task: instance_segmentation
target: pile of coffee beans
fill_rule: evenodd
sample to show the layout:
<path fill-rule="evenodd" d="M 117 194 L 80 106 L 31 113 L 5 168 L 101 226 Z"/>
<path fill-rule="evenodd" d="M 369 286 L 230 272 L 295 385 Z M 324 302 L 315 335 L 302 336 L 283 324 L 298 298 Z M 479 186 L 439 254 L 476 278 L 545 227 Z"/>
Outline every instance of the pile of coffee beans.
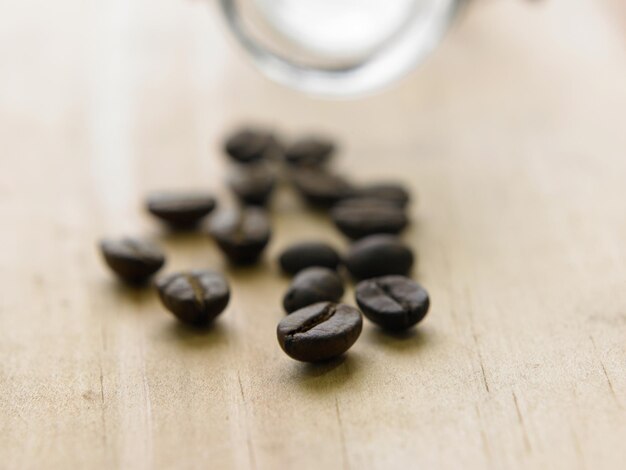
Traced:
<path fill-rule="evenodd" d="M 343 354 L 357 341 L 362 329 L 362 316 L 385 330 L 398 331 L 409 329 L 424 319 L 430 307 L 429 295 L 422 286 L 410 278 L 415 259 L 413 250 L 399 238 L 409 224 L 407 209 L 411 199 L 410 193 L 399 183 L 381 182 L 359 185 L 332 171 L 330 165 L 338 147 L 332 140 L 321 136 L 305 136 L 285 146 L 271 131 L 247 126 L 228 136 L 222 147 L 230 166 L 226 183 L 237 202 L 235 207 L 218 209 L 218 200 L 210 192 L 160 192 L 146 195 L 145 210 L 174 230 L 198 230 L 209 217 L 206 231 L 229 262 L 235 265 L 250 265 L 258 262 L 271 239 L 272 229 L 268 213 L 272 198 L 282 180 L 288 181 L 305 202 L 313 208 L 325 211 L 336 227 L 352 243 L 345 253 L 320 240 L 294 240 L 292 244 L 284 248 L 277 261 L 283 273 L 293 278 L 283 298 L 283 308 L 287 314 L 277 327 L 278 343 L 287 355 L 299 361 L 316 362 L 331 359 Z M 197 327 L 208 327 L 226 308 L 230 299 L 230 287 L 224 275 L 215 270 L 193 270 L 165 274 L 155 280 L 154 285 L 163 306 L 182 322 Z M 100 250 L 107 265 L 123 282 L 135 286 L 145 284 L 166 264 L 166 256 L 160 248 L 148 240 L 130 237 L 101 240 Z M 355 306 L 342 302 L 348 278 L 355 282 Z"/>

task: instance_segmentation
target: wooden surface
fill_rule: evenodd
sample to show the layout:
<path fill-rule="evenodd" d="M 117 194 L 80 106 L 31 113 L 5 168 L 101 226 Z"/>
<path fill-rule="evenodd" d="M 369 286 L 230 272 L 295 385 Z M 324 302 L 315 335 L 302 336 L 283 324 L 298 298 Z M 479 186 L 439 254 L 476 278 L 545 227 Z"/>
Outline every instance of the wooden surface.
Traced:
<path fill-rule="evenodd" d="M 269 83 L 258 75 L 227 36 L 213 4 L 180 0 L 40 1 L 4 0 L 0 6 L 0 431 L 0 467 L 12 469 L 123 468 L 305 469 L 322 468 L 507 468 L 584 469 L 623 468 L 626 452 L 626 18 L 621 0 L 486 1 L 474 6 L 433 57 L 415 74 L 390 92 L 356 102 L 319 102 Z M 317 368 L 292 362 L 279 349 L 274 333 L 287 280 L 277 274 L 274 259 L 283 245 L 301 236 L 344 242 L 323 218 L 309 215 L 287 192 L 279 195 L 273 214 L 276 235 L 262 267 L 227 271 L 233 290 L 232 304 L 214 328 L 202 335 L 182 328 L 161 307 L 152 292 L 122 289 L 105 271 L 94 246 L 106 234 L 145 233 L 161 241 L 171 256 L 166 270 L 224 265 L 215 247 L 203 235 L 171 236 L 141 212 L 141 198 L 148 190 L 169 187 L 209 187 L 220 193 L 224 163 L 217 146 L 223 133 L 241 121 L 271 123 L 290 135 L 309 130 L 329 131 L 343 143 L 338 168 L 352 169 L 355 179 L 401 178 L 417 191 L 419 202 L 411 208 L 416 223 L 406 238 L 420 253 L 417 276 L 431 292 L 434 308 L 415 334 L 395 339 L 368 325 L 345 360 Z"/>

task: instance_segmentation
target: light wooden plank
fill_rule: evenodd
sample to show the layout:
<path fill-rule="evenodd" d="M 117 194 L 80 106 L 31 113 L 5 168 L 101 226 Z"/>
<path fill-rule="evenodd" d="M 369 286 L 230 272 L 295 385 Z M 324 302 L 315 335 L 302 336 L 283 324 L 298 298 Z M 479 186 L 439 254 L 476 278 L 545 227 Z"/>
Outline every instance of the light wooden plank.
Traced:
<path fill-rule="evenodd" d="M 436 54 L 418 72 L 389 92 L 355 102 L 315 101 L 261 79 L 226 34 L 213 4 L 156 0 L 31 2 L 0 5 L 0 215 L 5 224 L 0 232 L 0 457 L 4 468 L 495 468 L 620 468 L 626 459 L 626 385 L 625 362 L 626 260 L 625 175 L 626 61 L 621 24 L 605 3 L 589 0 L 538 2 L 487 2 L 474 6 Z M 415 224 L 406 238 L 421 255 L 416 275 L 431 291 L 434 306 L 423 327 L 404 338 L 389 337 L 369 325 L 345 360 L 317 368 L 292 362 L 279 350 L 274 333 L 287 280 L 279 276 L 273 259 L 289 240 L 318 236 L 346 246 L 324 218 L 307 213 L 287 191 L 279 196 L 273 214 L 275 236 L 263 266 L 237 271 L 225 266 L 215 247 L 203 235 L 169 236 L 143 214 L 139 203 L 144 192 L 166 186 L 207 186 L 224 195 L 219 139 L 238 122 L 267 121 L 290 135 L 315 129 L 335 134 L 344 146 L 337 166 L 360 180 L 399 177 L 416 190 Z M 162 241 L 171 257 L 167 269 L 209 266 L 226 270 L 233 286 L 233 301 L 215 328 L 203 334 L 188 332 L 165 314 L 152 293 L 126 290 L 111 280 L 96 254 L 95 240 L 106 233 L 144 232 Z"/>

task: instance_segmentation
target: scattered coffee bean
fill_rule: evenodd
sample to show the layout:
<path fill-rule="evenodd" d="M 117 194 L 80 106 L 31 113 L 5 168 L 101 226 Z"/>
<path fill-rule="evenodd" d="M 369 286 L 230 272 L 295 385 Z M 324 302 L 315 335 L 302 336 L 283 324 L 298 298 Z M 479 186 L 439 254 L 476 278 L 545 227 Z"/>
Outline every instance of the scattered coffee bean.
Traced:
<path fill-rule="evenodd" d="M 118 277 L 127 282 L 133 284 L 139 284 L 144 282 L 160 269 L 165 264 L 165 258 L 163 253 L 160 248 L 148 241 L 135 238 L 126 237 L 119 239 L 106 239 L 100 242 L 100 248 L 106 263 Z"/>
<path fill-rule="evenodd" d="M 261 129 L 243 128 L 228 137 L 222 146 L 235 164 L 227 184 L 244 207 L 222 211 L 212 218 L 208 231 L 228 259 L 234 264 L 249 264 L 257 261 L 270 240 L 271 228 L 267 214 L 259 206 L 267 206 L 277 182 L 275 158 L 281 157 L 296 189 L 310 205 L 333 209 L 329 212 L 336 226 L 349 238 L 356 239 L 345 260 L 346 267 L 358 284 L 355 293 L 357 303 L 371 321 L 388 330 L 402 330 L 414 326 L 424 318 L 429 308 L 429 294 L 417 283 L 406 277 L 415 262 L 413 252 L 395 236 L 409 224 L 405 208 L 410 201 L 410 194 L 400 183 L 380 182 L 356 187 L 346 179 L 325 169 L 335 150 L 335 143 L 323 137 L 310 136 L 296 141 L 285 150 L 272 133 Z M 339 303 L 346 291 L 337 270 L 342 261 L 336 250 L 322 242 L 298 242 L 281 252 L 279 263 L 283 271 L 295 276 L 283 299 L 283 307 L 289 314 L 278 324 L 277 335 L 281 348 L 294 359 L 307 362 L 323 361 L 343 354 L 356 342 L 362 330 L 362 314 L 357 308 Z M 230 288 L 225 278 L 215 271 L 192 270 L 168 275 L 157 280 L 156 284 L 161 301 L 180 321 L 194 325 L 207 325 L 223 312 L 229 302 Z M 144 282 L 164 265 L 165 257 L 158 247 L 139 239 L 102 240 L 100 247 L 107 264 L 122 279 L 130 283 Z M 216 200 L 209 193 L 153 193 L 146 199 L 146 207 L 154 215 L 175 228 L 193 227 L 216 208 Z"/>
<path fill-rule="evenodd" d="M 311 267 L 301 271 L 296 275 L 288 289 L 283 299 L 283 307 L 288 314 L 304 307 L 318 302 L 327 301 L 337 302 L 344 296 L 344 289 L 342 280 L 336 272 L 328 268 L 322 267 Z"/>
<path fill-rule="evenodd" d="M 260 161 L 260 160 L 273 158 L 276 154 L 280 153 L 280 145 L 272 133 L 264 130 L 249 128 L 245 128 L 240 130 L 228 137 L 224 145 L 225 152 L 234 160 L 240 163 L 251 163 Z"/>
<path fill-rule="evenodd" d="M 160 298 L 165 307 L 175 315 L 181 322 L 199 326 L 207 324 L 216 318 L 227 306 L 230 296 L 230 290 L 226 279 L 217 272 L 205 270 L 193 270 L 188 272 L 173 273 L 157 280 L 156 284 Z"/>
<path fill-rule="evenodd" d="M 294 359 L 305 362 L 315 362 L 327 360 L 342 355 L 357 341 L 362 329 L 362 317 L 360 311 L 350 305 L 322 302 L 301 309 L 285 317 L 279 324 L 277 330 L 278 341 L 285 353 Z"/>
<path fill-rule="evenodd" d="M 331 216 L 335 224 L 340 231 L 349 238 L 356 239 L 362 238 L 370 235 L 383 233 L 392 234 L 398 234 L 407 226 L 408 220 L 404 210 L 387 201 L 374 199 L 349 199 L 334 206 L 331 212 Z"/>
<path fill-rule="evenodd" d="M 410 200 L 410 194 L 406 188 L 399 184 L 395 183 L 377 183 L 359 187 L 356 191 L 356 196 L 360 197 L 377 199 L 389 201 L 402 208 L 406 207 L 406 206 Z"/>
<path fill-rule="evenodd" d="M 149 195 L 146 202 L 146 206 L 149 212 L 174 227 L 180 228 L 193 227 L 216 207 L 216 200 L 212 195 L 200 192 L 157 192 Z"/>
<path fill-rule="evenodd" d="M 429 296 L 426 290 L 419 284 L 404 276 L 391 275 L 371 279 L 360 282 L 356 287 L 356 300 L 363 313 L 369 320 L 386 329 L 393 330 L 401 330 L 409 328 L 420 322 L 427 314 L 430 304 Z"/>
<path fill-rule="evenodd" d="M 414 261 L 414 256 L 411 250 L 397 238 L 391 235 L 373 235 L 362 239 L 353 244 L 348 254 L 345 259 L 345 265 L 353 277 L 358 280 L 394 274 L 401 275 L 406 275 L 410 270 Z"/>
<path fill-rule="evenodd" d="M 210 222 L 209 231 L 229 260 L 236 264 L 251 264 L 257 261 L 270 239 L 271 232 L 269 220 L 262 209 L 254 207 L 246 207 L 238 209 L 225 210 L 215 215 Z"/>
<path fill-rule="evenodd" d="M 335 144 L 330 140 L 320 137 L 308 137 L 299 140 L 288 146 L 285 152 L 285 159 L 289 164 L 297 166 L 305 166 L 314 167 L 324 165 L 330 158 L 335 150 Z"/>
<path fill-rule="evenodd" d="M 391 207 L 397 209 L 399 208 L 392 202 L 387 200 L 377 198 L 369 197 L 356 196 L 352 196 L 338 202 L 332 207 L 335 208 L 340 206 L 343 207 L 347 207 L 351 208 L 360 209 L 368 208 L 372 206 L 378 206 Z"/>
<path fill-rule="evenodd" d="M 276 185 L 276 176 L 268 166 L 263 164 L 251 164 L 249 165 L 240 165 L 230 174 L 228 182 L 231 189 L 241 202 L 245 204 L 265 206 Z"/>
<path fill-rule="evenodd" d="M 282 252 L 279 258 L 279 263 L 283 271 L 289 274 L 295 274 L 304 269 L 315 266 L 325 267 L 331 269 L 336 270 L 341 261 L 340 257 L 336 250 L 328 244 L 321 242 L 300 242 L 290 246 Z"/>
<path fill-rule="evenodd" d="M 302 168 L 292 172 L 292 180 L 296 188 L 309 204 L 319 207 L 331 207 L 339 201 L 353 195 L 353 190 L 352 185 L 343 178 L 339 176 L 323 170 L 306 168 Z"/>

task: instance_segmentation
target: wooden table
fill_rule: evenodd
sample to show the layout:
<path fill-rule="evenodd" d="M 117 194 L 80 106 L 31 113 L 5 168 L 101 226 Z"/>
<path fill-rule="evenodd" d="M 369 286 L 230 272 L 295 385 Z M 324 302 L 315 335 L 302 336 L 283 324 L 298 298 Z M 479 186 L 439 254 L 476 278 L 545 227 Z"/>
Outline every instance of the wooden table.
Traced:
<path fill-rule="evenodd" d="M 40 1 L 5 0 L 0 7 L 0 432 L 0 467 L 9 469 L 142 468 L 328 468 L 512 468 L 579 469 L 623 468 L 626 457 L 626 13 L 622 0 L 487 1 L 475 6 L 421 69 L 390 92 L 355 102 L 320 102 L 267 82 L 254 71 L 225 31 L 214 4 L 181 0 Z M 311 215 L 286 191 L 274 204 L 275 238 L 261 267 L 237 270 L 225 266 L 215 246 L 203 234 L 169 235 L 142 212 L 141 198 L 149 190 L 170 187 L 209 187 L 220 193 L 225 163 L 218 149 L 223 133 L 244 121 L 268 123 L 290 136 L 312 130 L 332 133 L 343 143 L 338 166 L 360 181 L 401 178 L 417 192 L 419 201 L 410 208 L 415 222 L 406 239 L 420 254 L 416 276 L 431 292 L 434 307 L 416 333 L 397 339 L 366 324 L 361 338 L 344 360 L 323 366 L 306 366 L 288 359 L 279 348 L 274 333 L 287 280 L 276 273 L 275 256 L 291 239 L 318 237 L 346 245 L 323 217 Z M 168 270 L 205 266 L 226 270 L 234 290 L 231 304 L 216 326 L 203 334 L 182 328 L 163 310 L 152 291 L 123 289 L 104 268 L 95 247 L 101 235 L 135 233 L 156 237 L 169 251 Z"/>

